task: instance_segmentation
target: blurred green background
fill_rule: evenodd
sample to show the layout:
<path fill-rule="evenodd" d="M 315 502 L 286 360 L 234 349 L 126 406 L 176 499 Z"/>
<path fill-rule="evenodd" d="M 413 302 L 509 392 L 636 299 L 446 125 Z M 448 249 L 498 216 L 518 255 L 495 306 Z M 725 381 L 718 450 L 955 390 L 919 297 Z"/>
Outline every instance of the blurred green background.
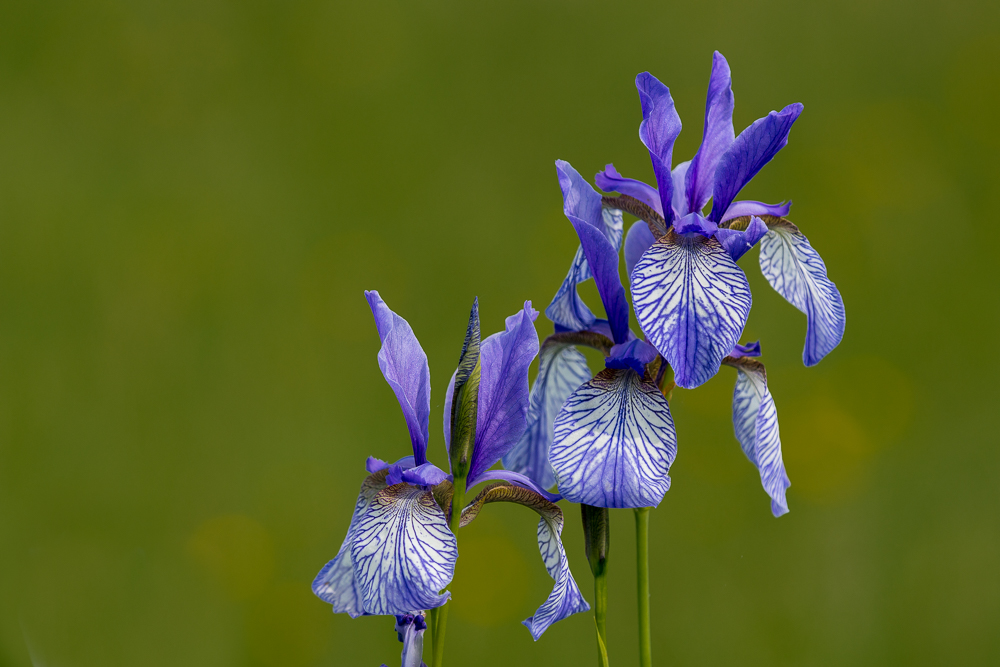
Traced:
<path fill-rule="evenodd" d="M 312 577 L 340 546 L 369 453 L 394 460 L 409 449 L 405 422 L 375 363 L 379 342 L 361 290 L 374 288 L 411 323 L 429 356 L 433 378 L 432 459 L 444 465 L 439 411 L 474 294 L 481 298 L 484 332 L 497 330 L 526 298 L 543 309 L 564 275 L 577 242 L 562 209 L 552 160 L 566 158 L 588 177 L 610 160 L 627 175 L 650 179 L 633 77 L 648 69 L 670 86 L 685 126 L 674 155 L 686 160 L 698 146 L 712 50 L 722 50 L 733 69 L 737 131 L 768 111 L 799 100 L 806 105 L 788 146 L 743 194 L 745 198 L 796 201 L 791 215 L 822 254 L 848 305 L 844 343 L 815 369 L 800 365 L 806 320 L 765 284 L 752 251 L 744 260 L 756 297 L 745 340 L 762 339 L 790 477 L 790 515 L 774 520 L 756 474 L 733 440 L 730 421 L 731 370 L 696 391 L 674 391 L 673 406 L 680 442 L 671 491 L 652 517 L 654 654 L 659 665 L 983 665 L 1000 663 L 1000 465 L 996 345 L 1000 313 L 994 220 L 1000 193 L 1000 7 L 994 2 L 723 2 L 626 4 L 555 2 L 33 2 L 0 3 L 0 664 L 55 667 L 392 665 L 400 659 L 390 619 L 336 616 L 308 590 Z M 500 505 L 463 532 L 449 636 L 449 665 L 593 665 L 593 619 L 583 613 L 555 626 L 536 644 L 521 625 L 552 587 L 535 547 L 535 516 L 522 507 Z M 609 640 L 614 665 L 636 665 L 633 519 L 625 509 L 614 513 Z M 581 588 L 592 597 L 577 509 L 567 506 L 566 544 Z"/>

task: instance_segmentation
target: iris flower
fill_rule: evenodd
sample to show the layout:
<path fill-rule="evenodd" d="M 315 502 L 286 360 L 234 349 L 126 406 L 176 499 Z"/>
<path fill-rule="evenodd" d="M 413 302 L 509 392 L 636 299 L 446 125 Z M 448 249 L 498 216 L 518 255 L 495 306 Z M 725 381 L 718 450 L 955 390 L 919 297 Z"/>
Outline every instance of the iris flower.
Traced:
<path fill-rule="evenodd" d="M 581 244 L 566 279 L 545 314 L 555 323 L 556 333 L 545 341 L 533 391 L 529 427 L 516 450 L 504 460 L 505 466 L 534 477 L 542 486 L 558 480 L 559 492 L 569 501 L 604 508 L 620 507 L 638 508 L 658 505 L 670 484 L 668 471 L 676 453 L 675 430 L 667 401 L 657 383 L 659 365 L 657 351 L 630 331 L 628 302 L 618 272 L 622 219 L 620 211 L 602 208 L 602 197 L 567 162 L 557 161 L 557 170 L 564 199 L 564 212 L 576 230 Z M 579 298 L 576 285 L 593 276 L 608 318 L 599 321 Z M 605 369 L 593 378 L 577 345 L 593 346 L 605 355 Z"/>
<path fill-rule="evenodd" d="M 799 229 L 785 218 L 791 203 L 772 205 L 754 201 L 733 201 L 741 189 L 787 144 L 789 131 L 803 109 L 797 102 L 757 120 L 736 136 L 731 119 L 734 105 L 729 66 L 724 57 L 716 51 L 709 84 L 702 144 L 692 160 L 672 167 L 672 146 L 682 127 L 668 88 L 647 72 L 636 77 L 643 115 L 639 135 L 650 154 L 657 187 L 621 176 L 610 163 L 596 178 L 597 186 L 624 196 L 608 199 L 607 205 L 627 210 L 643 220 L 631 226 L 625 242 L 625 255 L 635 310 L 642 331 L 673 368 L 677 385 L 687 388 L 698 387 L 717 373 L 722 361 L 738 341 L 747 320 L 752 301 L 749 283 L 735 261 L 760 240 L 760 267 L 766 279 L 783 297 L 808 316 L 803 362 L 814 366 L 841 341 L 845 326 L 845 308 L 836 286 L 828 279 L 825 264 Z M 713 207 L 706 217 L 702 211 L 711 198 Z"/>
<path fill-rule="evenodd" d="M 365 464 L 369 475 L 363 482 L 346 537 L 336 557 L 321 570 L 312 585 L 315 594 L 333 606 L 333 612 L 351 615 L 392 615 L 413 619 L 402 636 L 422 645 L 423 612 L 445 605 L 451 594 L 444 590 L 452 580 L 458 555 L 454 521 L 450 522 L 452 498 L 461 498 L 452 485 L 452 477 L 427 460 L 430 403 L 430 379 L 427 358 L 408 323 L 389 308 L 375 290 L 365 295 L 373 312 L 382 345 L 378 355 L 379 368 L 398 398 L 410 435 L 412 453 L 390 465 L 371 456 Z M 538 351 L 538 342 L 533 323 L 536 313 L 527 301 L 523 309 L 506 320 L 506 330 L 479 342 L 478 306 L 474 307 L 457 376 L 464 376 L 463 391 L 450 389 L 445 408 L 446 438 L 454 431 L 461 434 L 467 456 L 463 486 L 470 488 L 481 481 L 493 481 L 459 518 L 463 525 L 474 519 L 483 504 L 501 499 L 529 506 L 542 516 L 537 534 L 543 561 L 557 583 L 548 599 L 525 623 L 536 640 L 552 622 L 588 608 L 572 578 L 561 540 L 562 513 L 552 501 L 557 498 L 518 473 L 489 470 L 523 434 L 528 404 L 528 367 Z M 412 647 L 410 659 L 404 647 L 404 665 L 419 665 L 419 652 Z M 448 419 L 454 403 L 459 419 Z"/>

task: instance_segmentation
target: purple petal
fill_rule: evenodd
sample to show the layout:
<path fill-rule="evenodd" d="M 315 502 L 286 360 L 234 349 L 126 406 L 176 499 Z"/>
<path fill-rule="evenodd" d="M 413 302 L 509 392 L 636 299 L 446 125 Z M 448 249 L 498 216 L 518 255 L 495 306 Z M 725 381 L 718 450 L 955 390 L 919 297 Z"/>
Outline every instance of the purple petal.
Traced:
<path fill-rule="evenodd" d="M 443 431 L 446 448 L 446 451 L 449 455 L 449 467 L 450 465 L 450 437 L 452 405 L 454 390 L 458 369 L 456 369 L 450 379 L 445 398 L 443 414 Z"/>
<path fill-rule="evenodd" d="M 687 209 L 692 212 L 700 212 L 712 195 L 715 172 L 720 159 L 725 152 L 734 142 L 735 134 L 732 119 L 734 104 L 734 98 L 731 87 L 731 77 L 729 65 L 723 55 L 716 50 L 713 59 L 713 65 L 708 90 L 702 143 L 692 162 L 688 171 L 685 185 Z"/>
<path fill-rule="evenodd" d="M 596 227 L 601 227 L 602 196 L 565 160 L 556 160 L 557 174 L 564 201 L 564 213 L 577 217 Z"/>
<path fill-rule="evenodd" d="M 773 205 L 751 200 L 734 201 L 727 209 L 722 218 L 721 223 L 738 217 L 749 216 L 761 216 L 766 215 L 778 217 L 783 217 L 788 214 L 792 204 L 791 201 Z"/>
<path fill-rule="evenodd" d="M 550 501 L 555 502 L 562 499 L 562 495 L 556 493 L 552 493 L 539 486 L 535 481 L 517 472 L 509 470 L 489 470 L 479 476 L 475 483 L 494 481 L 505 481 L 535 492 Z"/>
<path fill-rule="evenodd" d="M 645 72 L 636 76 L 636 86 L 639 92 L 643 115 L 643 120 L 640 126 L 640 138 L 649 151 L 657 183 L 663 216 L 668 224 L 673 222 L 674 217 L 671 205 L 673 188 L 671 173 L 673 144 L 681 130 L 681 121 L 676 111 L 668 88 L 649 73 Z"/>
<path fill-rule="evenodd" d="M 373 313 L 382 343 L 378 356 L 378 363 L 386 380 L 396 395 L 403 412 L 411 438 L 415 460 L 418 465 L 426 462 L 430 405 L 430 380 L 427 359 L 408 322 L 389 309 L 376 290 L 364 292 Z"/>
<path fill-rule="evenodd" d="M 548 627 L 554 623 L 576 613 L 588 611 L 589 607 L 572 575 L 561 536 L 563 525 L 562 513 L 542 512 L 537 529 L 537 539 L 540 553 L 548 573 L 554 580 L 554 586 L 548 597 L 532 616 L 522 622 L 529 630 L 533 638 L 537 641 Z"/>
<path fill-rule="evenodd" d="M 786 107 L 780 112 L 772 111 L 767 116 L 757 120 L 743 131 L 722 156 L 716 169 L 713 191 L 713 204 L 710 219 L 718 223 L 738 193 L 778 151 L 787 144 L 789 131 L 803 109 L 802 104 L 796 103 Z"/>
<path fill-rule="evenodd" d="M 746 277 L 716 239 L 692 238 L 669 236 L 655 243 L 641 258 L 631 276 L 634 307 L 640 325 L 647 338 L 674 368 L 676 384 L 685 388 L 696 388 L 716 374 L 722 360 L 740 339 L 752 302 L 750 290 Z"/>
<path fill-rule="evenodd" d="M 843 301 L 835 284 L 829 280 L 824 262 L 803 234 L 793 226 L 776 225 L 772 227 L 762 241 L 759 261 L 762 272 L 774 289 L 793 305 L 807 315 L 807 329 L 803 360 L 806 366 L 813 366 L 837 346 L 843 337 L 846 324 L 846 316 Z"/>
<path fill-rule="evenodd" d="M 427 628 L 426 622 L 422 614 L 413 615 L 409 614 L 396 617 L 395 630 L 399 639 L 403 644 L 401 667 L 426 667 L 422 660 L 424 640 L 424 633 Z"/>
<path fill-rule="evenodd" d="M 433 487 L 447 479 L 448 474 L 443 471 L 430 462 L 404 470 L 399 480 L 415 486 L 420 486 Z M 387 483 L 392 484 L 387 478 Z"/>
<path fill-rule="evenodd" d="M 777 517 L 788 512 L 786 490 L 790 485 L 783 463 L 777 417 L 775 405 L 767 386 L 765 369 L 762 363 L 753 360 L 743 359 L 732 364 L 738 372 L 733 401 L 733 419 L 735 435 L 748 459 L 758 468 L 764 488 L 771 498 L 772 514 Z"/>
<path fill-rule="evenodd" d="M 608 164 L 603 172 L 598 172 L 595 176 L 595 182 L 603 191 L 616 192 L 630 196 L 643 202 L 650 206 L 662 216 L 663 215 L 662 204 L 657 190 L 645 183 L 637 180 L 624 177 L 618 173 L 612 164 Z"/>
<path fill-rule="evenodd" d="M 634 370 L 640 375 L 644 374 L 646 364 L 652 362 L 658 355 L 657 350 L 651 345 L 640 339 L 633 339 L 625 343 L 617 344 L 611 348 L 610 354 L 606 359 L 606 367 L 619 369 L 630 368 Z"/>
<path fill-rule="evenodd" d="M 597 288 L 602 300 L 615 341 L 624 343 L 628 335 L 628 304 L 618 271 L 619 255 L 616 249 L 599 230 L 572 216 L 567 216 L 578 234 L 582 248 L 593 273 Z"/>
<path fill-rule="evenodd" d="M 691 212 L 686 198 L 685 189 L 686 174 L 691 164 L 690 160 L 679 164 L 672 169 L 671 176 L 673 189 L 672 196 L 672 207 L 674 211 L 675 219 L 682 218 Z"/>
<path fill-rule="evenodd" d="M 714 235 L 718 229 L 717 224 L 707 219 L 699 213 L 692 212 L 675 222 L 674 227 L 675 231 L 679 234 L 698 234 L 704 237 L 710 237 Z"/>
<path fill-rule="evenodd" d="M 644 252 L 656 241 L 646 222 L 639 220 L 633 223 L 626 236 L 624 246 L 624 253 L 627 272 L 630 276 L 635 265 Z"/>
<path fill-rule="evenodd" d="M 431 492 L 402 483 L 378 491 L 368 508 L 359 518 L 352 539 L 351 551 L 356 579 L 361 592 L 363 609 L 368 613 L 377 615 L 406 614 L 442 606 L 450 596 L 449 592 L 438 594 L 452 579 L 457 556 L 456 539 Z"/>
<path fill-rule="evenodd" d="M 746 345 L 736 344 L 728 356 L 734 358 L 753 357 L 757 357 L 761 356 L 761 349 L 760 342 L 758 341 Z"/>
<path fill-rule="evenodd" d="M 526 418 L 529 404 L 529 367 L 538 353 L 539 343 L 534 324 L 537 313 L 528 300 L 521 311 L 507 318 L 505 331 L 491 336 L 481 343 L 481 370 L 475 443 L 467 478 L 472 486 L 480 475 L 503 457 L 519 441 L 527 426 Z"/>
<path fill-rule="evenodd" d="M 738 260 L 758 242 L 768 231 L 767 225 L 759 218 L 754 215 L 746 230 L 739 230 L 723 228 L 716 232 L 715 237 L 722 245 L 733 260 Z"/>
<path fill-rule="evenodd" d="M 322 568 L 314 580 L 312 590 L 319 598 L 332 605 L 334 613 L 347 613 L 354 619 L 366 613 L 362 603 L 361 590 L 355 577 L 351 552 L 351 547 L 358 522 L 368 509 L 374 497 L 386 485 L 381 481 L 376 482 L 369 477 L 362 484 L 347 534 L 335 558 Z"/>
<path fill-rule="evenodd" d="M 670 484 L 669 469 L 676 453 L 676 436 L 667 401 L 658 388 L 631 370 L 606 369 L 571 395 L 556 418 L 550 459 L 558 481 L 560 491 L 568 501 L 603 507 L 646 507 L 658 505 Z"/>
<path fill-rule="evenodd" d="M 544 489 L 551 488 L 556 482 L 548 460 L 553 434 L 553 422 L 567 397 L 592 376 L 585 357 L 573 345 L 549 344 L 543 345 L 540 353 L 538 373 L 532 387 L 526 429 L 518 443 L 503 459 L 503 464 L 506 469 L 526 475 Z"/>

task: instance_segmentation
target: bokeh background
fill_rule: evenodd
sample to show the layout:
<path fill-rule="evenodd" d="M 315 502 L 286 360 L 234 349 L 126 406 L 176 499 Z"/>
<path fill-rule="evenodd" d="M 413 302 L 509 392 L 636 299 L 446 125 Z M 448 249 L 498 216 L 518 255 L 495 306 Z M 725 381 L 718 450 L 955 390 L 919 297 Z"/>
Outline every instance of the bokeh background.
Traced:
<path fill-rule="evenodd" d="M 722 50 L 733 69 L 737 131 L 769 110 L 800 100 L 806 106 L 788 145 L 743 194 L 745 198 L 796 201 L 791 215 L 822 254 L 848 305 L 844 343 L 815 369 L 800 364 L 805 320 L 761 279 L 754 250 L 744 260 L 756 297 L 745 339 L 761 338 L 780 417 L 792 512 L 778 520 L 730 432 L 731 371 L 695 391 L 675 390 L 672 401 L 680 442 L 671 491 L 652 516 L 654 656 L 662 665 L 983 665 L 1000 663 L 1000 467 L 996 203 L 1000 197 L 1000 6 L 993 2 L 793 1 L 669 3 L 513 2 L 7 1 L 0 4 L 0 664 L 38 667 L 391 665 L 400 658 L 390 619 L 336 616 L 308 590 L 311 578 L 340 547 L 368 454 L 395 459 L 409 448 L 404 422 L 375 362 L 379 342 L 361 290 L 375 288 L 412 324 L 430 358 L 433 382 L 432 459 L 444 464 L 439 406 L 459 352 L 469 305 L 479 295 L 485 331 L 496 331 L 526 298 L 544 308 L 564 275 L 576 243 L 562 209 L 552 160 L 566 158 L 588 177 L 611 160 L 628 176 L 652 177 L 637 131 L 640 115 L 633 76 L 648 69 L 670 86 L 685 125 L 674 155 L 687 160 L 699 143 L 712 50 Z M 593 665 L 593 619 L 583 613 L 555 626 L 536 644 L 521 625 L 552 586 L 536 553 L 534 515 L 518 506 L 492 506 L 462 535 L 447 654 L 450 665 Z M 609 640 L 614 665 L 636 664 L 633 518 L 625 509 L 614 513 Z M 577 509 L 567 505 L 566 543 L 581 588 L 591 596 Z"/>

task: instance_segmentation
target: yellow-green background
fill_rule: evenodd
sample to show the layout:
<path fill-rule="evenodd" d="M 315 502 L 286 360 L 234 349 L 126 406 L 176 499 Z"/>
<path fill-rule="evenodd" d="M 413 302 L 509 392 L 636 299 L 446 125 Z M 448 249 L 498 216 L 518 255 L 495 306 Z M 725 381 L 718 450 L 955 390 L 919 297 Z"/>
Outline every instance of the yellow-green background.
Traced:
<path fill-rule="evenodd" d="M 685 124 L 674 155 L 686 160 L 698 146 L 712 50 L 724 51 L 734 72 L 737 130 L 768 111 L 799 100 L 806 106 L 787 147 L 744 193 L 744 198 L 796 201 L 791 216 L 821 252 L 847 303 L 848 325 L 844 343 L 815 369 L 799 362 L 806 321 L 760 278 L 754 251 L 743 260 L 756 295 L 746 339 L 762 339 L 791 482 L 789 516 L 773 519 L 758 479 L 731 436 L 729 370 L 698 390 L 673 393 L 679 444 L 671 491 L 652 516 L 653 649 L 658 665 L 983 665 L 1000 663 L 1000 461 L 996 414 L 1000 310 L 996 215 L 1000 192 L 1000 10 L 993 2 L 689 2 L 685 3 L 481 2 L 6 1 L 0 4 L 0 664 L 55 667 L 391 665 L 399 659 L 391 619 L 336 616 L 308 590 L 312 577 L 340 546 L 368 454 L 394 459 L 409 449 L 405 424 L 375 362 L 379 343 L 361 290 L 374 288 L 411 323 L 429 356 L 433 381 L 432 460 L 444 464 L 439 412 L 474 294 L 480 297 L 484 332 L 496 331 L 525 298 L 544 308 L 565 273 L 576 242 L 562 211 L 552 160 L 566 158 L 588 177 L 610 160 L 626 175 L 650 178 L 633 78 L 647 68 L 670 86 Z M 451 665 L 585 665 L 594 663 L 593 619 L 583 613 L 553 627 L 535 644 L 521 625 L 551 588 L 534 545 L 535 517 L 520 506 L 491 506 L 462 536 L 447 655 Z M 614 512 L 609 639 L 613 665 L 636 665 L 632 515 Z M 577 510 L 567 505 L 566 545 L 580 586 L 591 597 Z"/>

